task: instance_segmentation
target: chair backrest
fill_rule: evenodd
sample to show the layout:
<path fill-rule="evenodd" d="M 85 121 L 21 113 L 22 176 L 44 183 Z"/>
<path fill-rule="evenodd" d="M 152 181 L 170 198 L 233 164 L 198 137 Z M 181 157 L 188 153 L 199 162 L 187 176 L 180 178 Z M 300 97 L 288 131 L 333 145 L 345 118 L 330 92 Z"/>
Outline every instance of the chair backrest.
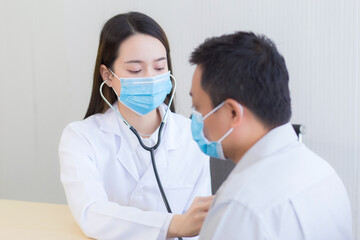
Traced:
<path fill-rule="evenodd" d="M 234 162 L 230 160 L 221 160 L 214 158 L 210 158 L 210 168 L 211 178 L 212 190 L 212 194 L 215 194 L 218 189 L 225 180 L 235 166 Z"/>
<path fill-rule="evenodd" d="M 301 124 L 292 124 L 293 128 L 296 133 L 298 137 L 299 142 L 302 142 L 302 135 L 306 134 L 305 133 L 305 126 Z"/>
<path fill-rule="evenodd" d="M 225 180 L 235 166 L 235 164 L 230 160 L 221 160 L 214 158 L 210 158 L 210 167 L 211 177 L 212 189 L 212 193 L 215 194 L 218 189 Z M 297 135 L 300 142 L 302 141 L 302 136 L 305 132 L 305 128 L 304 125 L 298 124 L 293 124 L 294 131 L 295 131 Z"/>

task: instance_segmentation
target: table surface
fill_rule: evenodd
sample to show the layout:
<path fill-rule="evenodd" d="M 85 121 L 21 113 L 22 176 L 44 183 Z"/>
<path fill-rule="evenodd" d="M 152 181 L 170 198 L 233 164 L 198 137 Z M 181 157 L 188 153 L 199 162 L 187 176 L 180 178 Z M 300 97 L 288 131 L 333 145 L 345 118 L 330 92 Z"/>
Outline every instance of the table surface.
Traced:
<path fill-rule="evenodd" d="M 31 202 L 8 200 L 4 200 L 0 199 L 0 239 L 9 239 L 13 240 L 21 239 L 34 240 L 32 239 L 40 240 L 44 239 L 49 240 L 72 239 L 70 240 L 90 239 L 85 236 L 73 218 L 67 205 Z"/>

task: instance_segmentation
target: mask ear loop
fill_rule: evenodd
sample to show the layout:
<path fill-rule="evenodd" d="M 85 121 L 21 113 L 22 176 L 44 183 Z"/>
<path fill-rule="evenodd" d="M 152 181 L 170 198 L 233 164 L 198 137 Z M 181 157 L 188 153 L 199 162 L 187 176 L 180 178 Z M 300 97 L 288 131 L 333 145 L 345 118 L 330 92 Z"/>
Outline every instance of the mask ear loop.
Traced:
<path fill-rule="evenodd" d="M 209 116 L 216 111 L 225 104 L 225 101 L 224 101 L 207 114 L 206 115 L 203 119 L 204 120 Z M 220 138 L 217 142 L 221 142 L 235 129 L 231 128 L 224 136 Z M 241 116 L 243 116 L 243 108 L 241 104 L 239 103 L 240 110 L 241 112 Z"/>
<path fill-rule="evenodd" d="M 218 140 L 218 142 L 222 143 L 221 142 L 235 129 L 233 128 L 231 128 L 225 135 Z M 241 113 L 241 116 L 243 116 L 243 108 L 241 104 L 239 104 L 240 109 Z"/>
<path fill-rule="evenodd" d="M 213 113 L 223 106 L 225 103 L 225 101 L 223 102 L 216 107 L 203 117 L 203 121 L 204 120 L 208 117 Z"/>

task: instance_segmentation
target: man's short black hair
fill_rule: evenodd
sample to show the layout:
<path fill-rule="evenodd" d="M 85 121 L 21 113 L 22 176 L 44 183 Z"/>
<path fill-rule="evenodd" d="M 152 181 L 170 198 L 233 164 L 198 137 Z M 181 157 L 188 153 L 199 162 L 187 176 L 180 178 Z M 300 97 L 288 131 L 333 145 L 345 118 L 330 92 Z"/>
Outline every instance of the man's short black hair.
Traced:
<path fill-rule="evenodd" d="M 262 35 L 256 35 L 251 32 L 236 32 L 236 33 L 208 39 L 198 47 L 194 51 L 191 55 L 190 63 L 198 65 L 202 69 L 201 85 L 205 92 L 209 94 L 214 107 L 230 97 L 248 108 L 265 126 L 271 129 L 286 123 L 290 120 L 291 114 L 291 100 L 288 85 L 289 77 L 284 59 L 277 50 L 275 44 L 269 39 Z"/>

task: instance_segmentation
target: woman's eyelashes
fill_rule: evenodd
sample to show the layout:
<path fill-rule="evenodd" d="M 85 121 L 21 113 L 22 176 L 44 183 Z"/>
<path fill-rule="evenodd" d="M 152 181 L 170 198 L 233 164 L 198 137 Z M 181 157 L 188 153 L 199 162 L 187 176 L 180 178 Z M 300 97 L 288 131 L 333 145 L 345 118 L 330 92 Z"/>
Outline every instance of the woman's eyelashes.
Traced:
<path fill-rule="evenodd" d="M 133 74 L 136 74 L 141 72 L 141 68 L 140 70 L 129 70 L 127 71 Z"/>
<path fill-rule="evenodd" d="M 139 70 L 127 70 L 129 73 L 134 74 L 140 73 L 142 70 L 141 69 Z M 153 68 L 157 71 L 162 71 L 166 68 L 162 67 L 158 67 L 160 68 Z"/>

